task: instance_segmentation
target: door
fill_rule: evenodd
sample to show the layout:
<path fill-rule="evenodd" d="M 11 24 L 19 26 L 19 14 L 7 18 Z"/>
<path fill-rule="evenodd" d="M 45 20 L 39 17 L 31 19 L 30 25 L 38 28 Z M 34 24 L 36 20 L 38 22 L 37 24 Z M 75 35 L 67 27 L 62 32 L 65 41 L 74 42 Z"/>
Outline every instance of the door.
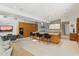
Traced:
<path fill-rule="evenodd" d="M 69 22 L 62 22 L 62 35 L 66 36 L 69 35 Z"/>
<path fill-rule="evenodd" d="M 64 24 L 64 35 L 69 35 L 69 24 Z"/>

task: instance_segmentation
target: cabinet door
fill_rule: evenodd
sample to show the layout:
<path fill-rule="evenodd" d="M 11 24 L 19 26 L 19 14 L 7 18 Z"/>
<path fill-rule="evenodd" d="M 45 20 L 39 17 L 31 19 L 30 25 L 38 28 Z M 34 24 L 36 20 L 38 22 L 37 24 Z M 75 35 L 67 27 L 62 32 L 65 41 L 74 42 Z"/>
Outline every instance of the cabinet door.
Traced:
<path fill-rule="evenodd" d="M 51 41 L 52 43 L 56 43 L 56 44 L 60 42 L 60 35 L 52 35 L 51 37 Z"/>
<path fill-rule="evenodd" d="M 79 22 L 79 18 L 77 18 L 77 22 Z"/>
<path fill-rule="evenodd" d="M 79 33 L 79 24 L 77 24 L 77 33 Z"/>
<path fill-rule="evenodd" d="M 77 37 L 78 39 L 77 33 L 70 33 L 70 40 L 77 41 Z"/>

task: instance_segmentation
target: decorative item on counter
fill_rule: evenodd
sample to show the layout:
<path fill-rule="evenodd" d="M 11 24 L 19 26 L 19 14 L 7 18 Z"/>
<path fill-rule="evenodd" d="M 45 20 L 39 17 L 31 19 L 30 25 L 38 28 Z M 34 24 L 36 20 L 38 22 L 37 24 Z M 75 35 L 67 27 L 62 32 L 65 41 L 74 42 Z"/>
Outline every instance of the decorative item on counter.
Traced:
<path fill-rule="evenodd" d="M 75 32 L 75 28 L 73 28 L 73 32 Z"/>
<path fill-rule="evenodd" d="M 71 24 L 72 29 L 73 27 L 73 32 L 75 32 L 74 24 Z"/>

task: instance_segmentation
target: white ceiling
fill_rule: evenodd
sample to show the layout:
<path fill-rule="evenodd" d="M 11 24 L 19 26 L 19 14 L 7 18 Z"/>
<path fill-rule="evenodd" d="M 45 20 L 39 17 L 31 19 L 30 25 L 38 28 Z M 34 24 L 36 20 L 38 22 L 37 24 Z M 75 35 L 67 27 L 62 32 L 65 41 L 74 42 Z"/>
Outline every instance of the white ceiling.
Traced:
<path fill-rule="evenodd" d="M 74 9 L 75 8 L 74 6 L 76 6 L 76 4 L 72 4 L 72 3 L 69 4 L 69 3 L 3 3 L 3 4 L 0 4 L 0 6 L 3 6 L 7 8 L 3 8 L 3 9 L 2 8 L 0 8 L 1 12 L 3 9 L 5 9 L 5 11 L 7 11 L 9 13 L 9 12 L 17 15 L 21 15 L 21 16 L 27 16 L 27 17 L 30 17 L 35 19 L 35 22 L 37 20 L 37 21 L 45 21 L 45 22 L 49 22 L 54 20 L 59 19 L 64 16 L 71 12 L 71 10 L 72 10 L 72 13 L 74 10 L 71 9 Z M 78 8 L 78 7 L 75 7 Z M 78 11 L 78 9 L 77 10 Z M 78 4 L 79 5 L 79 4 Z M 74 8 L 73 7 L 74 7 Z M 7 9 L 8 8 L 8 9 Z M 1 9 L 2 9 L 2 10 Z"/>

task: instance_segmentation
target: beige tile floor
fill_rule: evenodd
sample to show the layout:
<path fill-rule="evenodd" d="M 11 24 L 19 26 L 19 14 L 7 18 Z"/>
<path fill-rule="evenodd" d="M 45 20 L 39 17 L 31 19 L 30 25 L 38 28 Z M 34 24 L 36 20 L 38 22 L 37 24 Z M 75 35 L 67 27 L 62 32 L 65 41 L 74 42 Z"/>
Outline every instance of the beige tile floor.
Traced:
<path fill-rule="evenodd" d="M 34 56 L 32 54 L 23 48 L 19 46 L 15 43 L 13 43 L 12 46 L 13 50 L 12 48 L 11 56 Z"/>
<path fill-rule="evenodd" d="M 19 40 L 20 41 L 16 43 L 23 48 L 31 53 L 36 56 L 79 56 L 79 48 L 77 43 L 73 41 L 70 41 L 65 39 L 61 39 L 61 42 L 58 44 L 48 44 L 43 42 L 39 42 L 30 40 L 29 36 L 28 38 L 24 38 Z"/>

